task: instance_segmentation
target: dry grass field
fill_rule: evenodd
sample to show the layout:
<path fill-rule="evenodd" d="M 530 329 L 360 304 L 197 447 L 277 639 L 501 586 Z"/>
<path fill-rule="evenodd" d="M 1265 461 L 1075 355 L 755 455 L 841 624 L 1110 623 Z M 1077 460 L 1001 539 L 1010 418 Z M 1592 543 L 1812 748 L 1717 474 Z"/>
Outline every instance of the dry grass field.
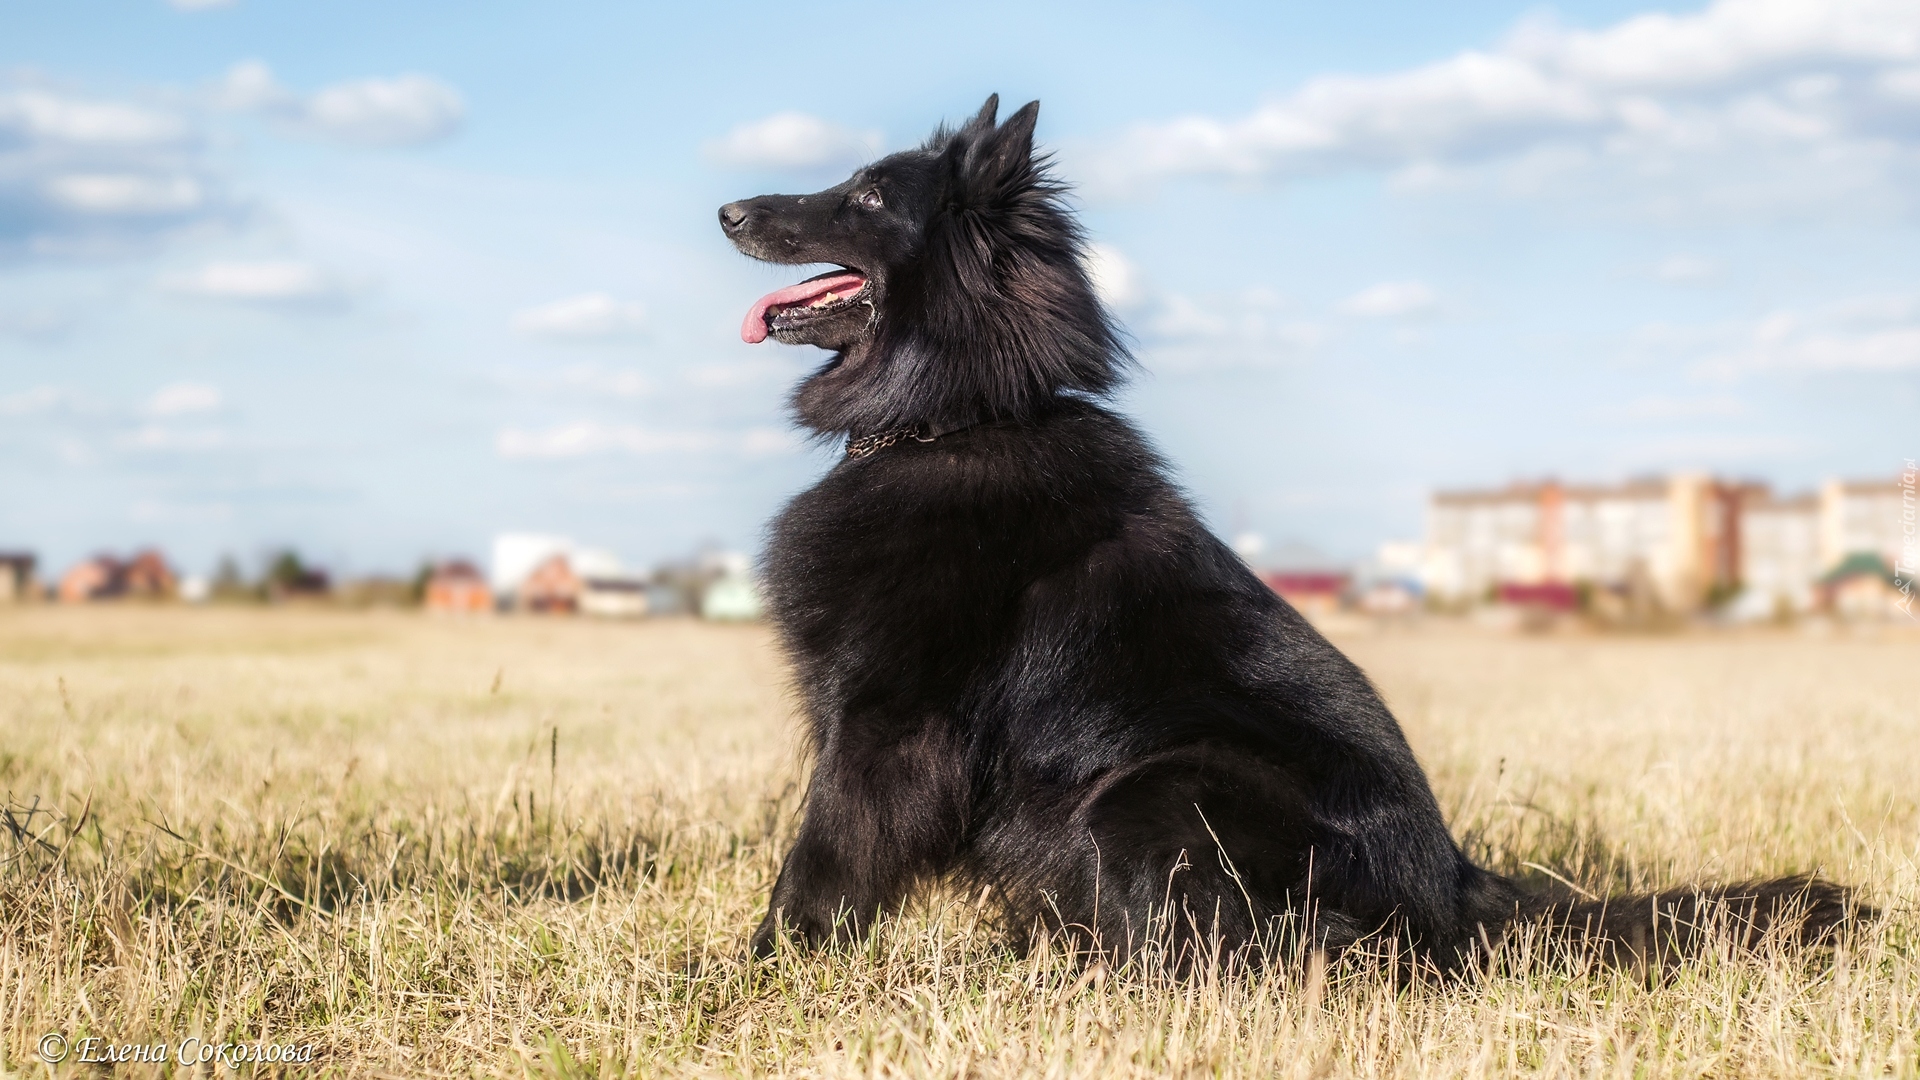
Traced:
<path fill-rule="evenodd" d="M 0 608 L 0 1075 L 85 1075 L 110 1067 L 39 1061 L 43 1033 L 130 1043 L 183 1040 L 312 1045 L 313 1063 L 255 1070 L 298 1075 L 1315 1076 L 1920 1076 L 1920 810 L 1920 636 L 1504 637 L 1458 631 L 1352 633 L 1337 638 L 1380 683 L 1427 767 L 1458 834 L 1497 868 L 1608 890 L 1817 870 L 1859 885 L 1887 914 L 1840 950 L 1704 957 L 1662 974 L 1609 970 L 1516 948 L 1479 980 L 1398 985 L 1366 962 L 1174 983 L 1151 973 L 1078 967 L 1049 952 L 1013 956 L 971 897 L 940 894 L 887 922 L 864 950 L 739 963 L 795 815 L 800 777 L 782 665 L 764 628 L 514 620 L 438 621 L 407 615 L 285 611 Z M 113 1065 L 117 1075 L 160 1075 L 166 1066 Z"/>

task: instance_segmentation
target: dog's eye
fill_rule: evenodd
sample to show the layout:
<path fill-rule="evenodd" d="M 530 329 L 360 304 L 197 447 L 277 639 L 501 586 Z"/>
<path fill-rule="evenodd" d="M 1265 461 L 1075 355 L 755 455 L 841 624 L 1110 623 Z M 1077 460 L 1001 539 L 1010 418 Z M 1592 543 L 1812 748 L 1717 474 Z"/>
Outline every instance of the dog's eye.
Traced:
<path fill-rule="evenodd" d="M 859 197 L 859 201 L 862 206 L 869 209 L 877 209 L 883 206 L 883 198 L 877 188 L 868 190 Z"/>

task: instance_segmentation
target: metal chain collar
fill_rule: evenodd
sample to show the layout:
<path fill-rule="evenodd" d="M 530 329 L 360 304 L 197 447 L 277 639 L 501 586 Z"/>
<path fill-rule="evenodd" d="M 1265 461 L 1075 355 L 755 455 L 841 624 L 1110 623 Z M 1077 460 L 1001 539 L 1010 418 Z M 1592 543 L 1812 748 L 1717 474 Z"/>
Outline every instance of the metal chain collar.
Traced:
<path fill-rule="evenodd" d="M 909 438 L 924 443 L 935 441 L 937 435 L 922 435 L 918 425 L 895 428 L 857 438 L 849 438 L 846 447 L 846 455 L 850 458 L 864 458 Z"/>

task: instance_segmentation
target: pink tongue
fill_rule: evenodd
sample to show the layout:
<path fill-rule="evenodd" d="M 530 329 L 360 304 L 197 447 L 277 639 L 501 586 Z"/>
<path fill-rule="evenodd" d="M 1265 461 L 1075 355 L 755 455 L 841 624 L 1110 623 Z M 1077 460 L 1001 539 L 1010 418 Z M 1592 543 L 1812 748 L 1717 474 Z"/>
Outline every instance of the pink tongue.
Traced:
<path fill-rule="evenodd" d="M 748 312 L 741 329 L 741 339 L 750 344 L 762 342 L 768 335 L 767 315 L 770 308 L 807 302 L 829 291 L 844 294 L 855 291 L 864 286 L 866 280 L 862 275 L 849 272 L 818 277 L 790 286 L 760 298 Z"/>

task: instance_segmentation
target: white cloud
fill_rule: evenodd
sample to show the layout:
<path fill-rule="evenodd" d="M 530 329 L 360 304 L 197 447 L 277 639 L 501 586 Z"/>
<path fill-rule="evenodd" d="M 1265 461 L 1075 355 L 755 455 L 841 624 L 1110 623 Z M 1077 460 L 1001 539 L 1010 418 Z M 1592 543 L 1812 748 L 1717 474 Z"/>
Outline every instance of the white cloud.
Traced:
<path fill-rule="evenodd" d="M 1920 102 L 1920 66 L 1886 72 L 1879 78 L 1879 88 L 1884 95 L 1895 100 Z"/>
<path fill-rule="evenodd" d="M 593 292 L 544 304 L 517 312 L 512 321 L 513 328 L 522 333 L 541 337 L 565 339 L 602 339 L 631 334 L 645 325 L 645 308 L 637 302 L 617 300 L 605 293 Z"/>
<path fill-rule="evenodd" d="M 748 430 L 738 441 L 739 452 L 745 457 L 756 458 L 785 455 L 798 450 L 801 444 L 792 431 L 783 429 L 762 427 Z"/>
<path fill-rule="evenodd" d="M 167 0 L 170 6 L 177 10 L 191 12 L 210 10 L 235 6 L 239 0 Z"/>
<path fill-rule="evenodd" d="M 173 293 L 207 299 L 250 304 L 317 307 L 335 306 L 347 300 L 349 291 L 344 282 L 321 269 L 305 262 L 282 260 L 268 261 L 210 263 L 196 271 L 162 277 L 161 288 Z"/>
<path fill-rule="evenodd" d="M 180 429 L 157 423 L 144 425 L 119 437 L 116 441 L 121 448 L 138 452 L 172 453 L 177 452 L 205 452 L 226 447 L 229 441 L 226 433 L 217 429 Z"/>
<path fill-rule="evenodd" d="M 639 371 L 630 369 L 610 369 L 591 364 L 574 364 L 555 372 L 543 370 L 533 373 L 508 369 L 499 370 L 493 378 L 500 386 L 515 394 L 540 394 L 569 393 L 591 397 L 638 398 L 648 395 L 653 389 L 651 381 Z"/>
<path fill-rule="evenodd" d="M 784 384 L 794 378 L 798 372 L 792 361 L 777 354 L 761 353 L 751 360 L 723 363 L 709 362 L 696 365 L 686 370 L 682 376 L 689 384 L 706 388 L 733 388 Z"/>
<path fill-rule="evenodd" d="M 1711 395 L 1702 397 L 1680 398 L 1662 395 L 1648 395 L 1636 399 L 1617 410 L 1608 411 L 1624 419 L 1639 421 L 1659 421 L 1742 416 L 1747 410 L 1746 402 L 1727 395 Z"/>
<path fill-rule="evenodd" d="M 49 177 L 43 188 L 52 202 L 64 208 L 91 215 L 136 216 L 176 214 L 194 210 L 203 205 L 205 195 L 200 183 L 190 176 L 159 176 L 135 173 L 71 173 Z"/>
<path fill-rule="evenodd" d="M 1139 342 L 1141 359 L 1156 370 L 1187 371 L 1266 366 L 1297 359 L 1319 345 L 1328 334 L 1325 328 L 1294 313 L 1286 299 L 1269 289 L 1256 287 L 1218 294 L 1193 295 L 1155 288 L 1136 264 L 1111 245 L 1091 244 L 1085 256 L 1086 269 L 1101 300 L 1124 321 Z"/>
<path fill-rule="evenodd" d="M 1407 318 L 1432 313 L 1437 307 L 1437 296 L 1429 286 L 1417 281 L 1383 282 L 1363 290 L 1344 301 L 1340 310 L 1350 315 L 1369 318 Z"/>
<path fill-rule="evenodd" d="M 1628 472 L 1672 469 L 1676 462 L 1692 466 L 1736 467 L 1742 465 L 1804 458 L 1812 447 L 1812 440 L 1794 435 L 1710 434 L 1687 434 L 1655 439 L 1635 439 L 1614 452 L 1612 464 L 1617 471 Z"/>
<path fill-rule="evenodd" d="M 713 437 L 707 434 L 658 432 L 632 425 L 609 426 L 590 421 L 581 421 L 542 430 L 504 429 L 496 437 L 496 449 L 501 457 L 511 459 L 559 459 L 601 455 L 615 452 L 640 455 L 677 451 L 694 452 L 712 449 L 715 444 Z"/>
<path fill-rule="evenodd" d="M 1718 276 L 1720 269 L 1717 263 L 1701 257 L 1682 253 L 1669 256 L 1654 267 L 1653 273 L 1658 280 L 1675 283 L 1697 283 L 1712 280 Z"/>
<path fill-rule="evenodd" d="M 443 139 L 457 130 L 464 116 L 464 103 L 457 91 L 443 82 L 421 75 L 409 74 L 387 79 L 365 79 L 324 88 L 307 103 L 306 120 L 312 127 L 337 140 L 376 146 L 414 145 Z"/>
<path fill-rule="evenodd" d="M 787 453 L 795 446 L 790 434 L 779 429 L 757 428 L 735 433 L 707 431 L 661 431 L 633 425 L 607 425 L 592 421 L 580 421 L 536 431 L 509 426 L 496 436 L 496 451 L 503 459 L 558 460 L 618 454 L 645 456 L 661 454 L 729 452 L 737 456 L 758 457 Z"/>
<path fill-rule="evenodd" d="M 1168 293 L 1156 298 L 1158 302 L 1150 315 L 1140 321 L 1140 330 L 1152 342 L 1184 342 L 1235 337 L 1236 324 L 1244 321 L 1237 316 L 1245 307 L 1257 305 L 1200 301 L 1184 294 Z"/>
<path fill-rule="evenodd" d="M 223 402 L 223 396 L 219 388 L 209 384 L 184 382 L 162 386 L 148 401 L 146 411 L 155 416 L 169 416 L 219 410 Z"/>
<path fill-rule="evenodd" d="M 52 340 L 60 337 L 72 329 L 78 320 L 73 313 L 46 307 L 37 307 L 12 310 L 0 310 L 0 333 L 32 340 Z"/>
<path fill-rule="evenodd" d="M 1864 184 L 1893 188 L 1901 175 L 1892 159 L 1912 162 L 1920 142 L 1920 8 L 1911 0 L 1719 0 L 1695 15 L 1642 15 L 1601 30 L 1570 30 L 1539 19 L 1524 24 L 1499 45 L 1400 72 L 1368 76 L 1326 75 L 1239 118 L 1191 116 L 1138 127 L 1092 153 L 1093 184 L 1122 190 L 1159 177 L 1186 174 L 1271 180 L 1352 168 L 1398 172 L 1405 187 L 1421 187 L 1492 165 L 1505 166 L 1504 184 L 1519 189 L 1565 185 L 1568 176 L 1614 169 L 1609 181 L 1654 190 L 1697 183 L 1705 166 L 1741 200 L 1833 199 Z"/>
<path fill-rule="evenodd" d="M 1806 326 L 1791 315 L 1782 315 L 1764 322 L 1756 333 L 1754 348 L 1747 356 L 1754 366 L 1824 369 L 1901 370 L 1920 368 L 1920 326 L 1897 326 L 1857 332 L 1833 331 Z"/>
<path fill-rule="evenodd" d="M 55 440 L 56 452 L 63 463 L 75 467 L 83 467 L 93 464 L 98 458 L 92 447 L 84 440 L 69 435 Z"/>
<path fill-rule="evenodd" d="M 143 245 L 175 232 L 236 217 L 239 208 L 224 195 L 207 158 L 205 143 L 187 116 L 172 108 L 136 102 L 95 99 L 40 86 L 0 83 L 0 248 L 52 254 L 110 252 Z"/>
<path fill-rule="evenodd" d="M 71 394 L 58 387 L 43 385 L 23 391 L 0 396 L 0 416 L 27 416 L 51 412 L 71 402 Z"/>
<path fill-rule="evenodd" d="M 1822 372 L 1894 372 L 1920 370 L 1920 297 L 1880 296 L 1862 297 L 1808 309 L 1776 310 L 1733 335 L 1735 343 L 1713 354 L 1703 366 L 1707 374 L 1729 379 L 1751 371 L 1778 370 Z"/>
<path fill-rule="evenodd" d="M 1243 119 L 1226 122 L 1196 116 L 1137 130 L 1125 146 L 1144 171 L 1210 173 L 1248 176 L 1313 171 L 1333 165 L 1391 165 L 1486 151 L 1532 131 L 1590 127 L 1605 120 L 1605 109 L 1580 87 L 1555 80 L 1526 62 L 1509 57 L 1472 52 L 1448 61 L 1404 73 L 1367 78 L 1332 76 L 1314 80 L 1293 97 L 1264 107 Z"/>
<path fill-rule="evenodd" d="M 210 100 L 219 108 L 262 113 L 288 131 L 345 143 L 376 147 L 412 146 L 438 141 L 455 133 L 465 118 L 465 103 L 457 90 L 442 81 L 420 74 L 354 80 L 328 86 L 305 97 L 280 84 L 268 66 L 256 60 L 236 64 L 212 90 Z"/>
<path fill-rule="evenodd" d="M 0 94 L 0 129 L 10 128 L 25 138 L 74 145 L 96 147 L 156 146 L 180 143 L 190 135 L 189 125 L 179 116 L 165 111 L 126 103 L 82 100 L 34 88 Z"/>
<path fill-rule="evenodd" d="M 127 512 L 130 520 L 146 524 L 165 523 L 223 521 L 231 520 L 234 515 L 233 503 L 222 501 L 194 502 L 170 501 L 143 497 L 130 505 Z"/>
<path fill-rule="evenodd" d="M 877 153 L 884 141 L 880 131 L 855 131 L 805 113 L 787 111 L 738 126 L 722 138 L 710 141 L 704 147 L 707 158 L 718 164 L 743 168 L 803 169 L 856 166 Z"/>
<path fill-rule="evenodd" d="M 1167 372 L 1265 366 L 1302 359 L 1324 343 L 1332 332 L 1326 324 L 1301 315 L 1283 296 L 1269 289 L 1255 287 L 1224 293 L 1196 295 L 1153 288 L 1136 265 L 1111 246 L 1091 244 L 1086 257 L 1087 269 L 1104 302 L 1122 316 L 1139 341 L 1141 356 L 1150 366 Z M 1357 317 L 1406 320 L 1434 313 L 1439 301 L 1434 289 L 1418 281 L 1379 283 L 1338 304 L 1339 312 Z"/>
<path fill-rule="evenodd" d="M 1264 366 L 1300 359 L 1319 345 L 1328 336 L 1325 327 L 1296 315 L 1284 299 L 1270 290 L 1255 288 L 1226 294 L 1195 296 L 1171 292 L 1148 295 L 1132 324 L 1141 341 L 1144 360 L 1153 368 L 1169 371 L 1185 371 Z"/>
<path fill-rule="evenodd" d="M 271 110 L 298 106 L 298 96 L 279 83 L 268 65 L 256 59 L 235 63 L 211 89 L 209 98 L 214 107 L 237 111 Z"/>
<path fill-rule="evenodd" d="M 560 373 L 559 381 L 564 387 L 617 398 L 635 398 L 643 396 L 651 390 L 651 384 L 641 372 L 630 370 L 605 370 L 588 365 L 568 367 Z"/>
<path fill-rule="evenodd" d="M 1603 85 L 1634 88 L 1697 87 L 1728 83 L 1760 72 L 1814 62 L 1849 61 L 1895 61 L 1920 56 L 1920 20 L 1907 0 L 1719 0 L 1704 11 L 1690 15 L 1643 14 L 1601 31 L 1564 31 L 1542 21 L 1523 26 L 1508 45 L 1513 52 L 1576 77 Z"/>
<path fill-rule="evenodd" d="M 1116 248 L 1105 244 L 1096 243 L 1088 246 L 1085 257 L 1086 270 L 1101 301 L 1114 311 L 1123 311 L 1138 307 L 1147 299 L 1148 293 L 1145 283 L 1137 267 Z"/>

